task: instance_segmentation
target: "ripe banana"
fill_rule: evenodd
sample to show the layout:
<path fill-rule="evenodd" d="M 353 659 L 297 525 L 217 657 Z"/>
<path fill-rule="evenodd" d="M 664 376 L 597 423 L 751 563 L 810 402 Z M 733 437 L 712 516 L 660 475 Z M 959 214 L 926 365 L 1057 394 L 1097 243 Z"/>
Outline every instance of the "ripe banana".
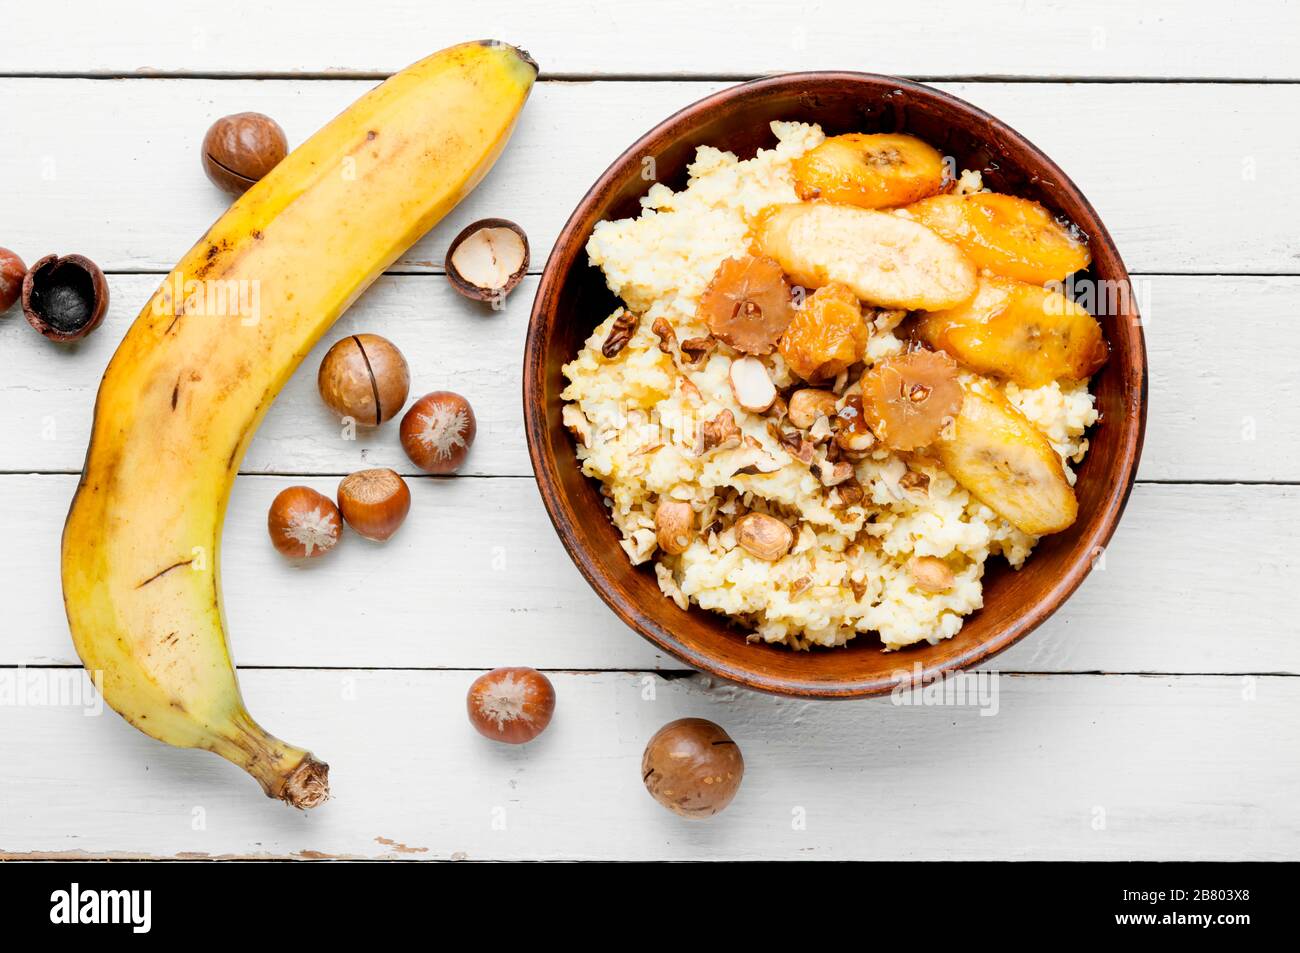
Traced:
<path fill-rule="evenodd" d="M 221 531 L 228 495 L 243 454 L 274 397 L 316 340 L 384 269 L 476 186 L 504 147 L 536 77 L 536 64 L 520 50 L 491 40 L 454 46 L 415 64 L 375 88 L 293 152 L 238 200 L 177 265 L 126 334 L 101 380 L 85 467 L 64 530 L 61 561 L 65 603 L 73 640 L 88 670 L 101 672 L 106 701 L 141 731 L 170 744 L 211 750 L 251 773 L 269 795 L 306 809 L 328 797 L 328 765 L 266 733 L 246 712 L 230 658 L 223 620 L 218 563 Z M 212 307 L 214 284 L 233 295 L 247 283 L 256 288 L 257 314 Z"/>

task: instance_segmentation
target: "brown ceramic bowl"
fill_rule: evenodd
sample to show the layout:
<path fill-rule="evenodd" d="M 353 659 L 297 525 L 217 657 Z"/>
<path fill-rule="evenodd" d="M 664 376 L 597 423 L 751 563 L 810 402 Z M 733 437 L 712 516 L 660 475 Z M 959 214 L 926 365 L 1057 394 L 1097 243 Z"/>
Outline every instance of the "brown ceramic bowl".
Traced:
<path fill-rule="evenodd" d="M 886 693 L 897 683 L 897 673 L 920 663 L 924 679 L 979 664 L 1024 637 L 1054 612 L 1081 583 L 1118 522 L 1135 478 L 1145 423 L 1146 363 L 1142 331 L 1131 293 L 1099 316 L 1113 353 L 1093 385 L 1103 417 L 1091 436 L 1091 450 L 1078 471 L 1079 520 L 1069 531 L 1044 538 L 1022 570 L 1013 572 L 1000 560 L 990 560 L 985 580 L 985 607 L 968 617 L 962 631 L 952 639 L 886 654 L 874 636 L 860 636 L 844 648 L 794 652 L 783 647 L 746 643 L 744 631 L 719 614 L 696 608 L 684 612 L 661 594 L 650 566 L 632 567 L 604 510 L 597 484 L 580 474 L 571 437 L 561 422 L 562 364 L 571 359 L 591 330 L 617 306 L 598 269 L 588 266 L 584 246 L 596 222 L 639 214 L 638 201 L 649 185 L 642 177 L 643 157 L 654 156 L 659 180 L 676 189 L 685 184 L 687 164 L 701 143 L 731 150 L 744 158 L 773 143 L 767 122 L 777 119 L 819 122 L 828 133 L 898 131 L 915 134 L 956 159 L 958 168 L 980 169 L 988 188 L 1034 199 L 1076 224 L 1090 239 L 1094 264 L 1083 278 L 1114 283 L 1100 287 L 1128 289 L 1128 275 L 1119 254 L 1092 206 L 1063 172 L 1026 139 L 995 118 L 943 92 L 892 77 L 828 71 L 775 76 L 726 89 L 689 106 L 661 123 L 626 150 L 589 190 L 562 230 L 544 271 L 535 300 L 525 352 L 523 391 L 527 439 L 542 499 L 569 554 L 593 588 L 623 621 L 656 645 L 694 667 L 757 690 L 804 697 L 858 697 Z"/>

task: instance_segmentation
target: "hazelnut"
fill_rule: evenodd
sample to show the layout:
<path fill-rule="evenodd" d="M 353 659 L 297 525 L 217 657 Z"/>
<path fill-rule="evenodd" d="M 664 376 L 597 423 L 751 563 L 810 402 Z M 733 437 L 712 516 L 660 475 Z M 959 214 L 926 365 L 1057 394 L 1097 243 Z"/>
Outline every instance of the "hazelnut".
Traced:
<path fill-rule="evenodd" d="M 933 556 L 920 556 L 911 558 L 908 564 L 915 586 L 928 593 L 940 593 L 950 590 L 956 577 L 944 560 Z"/>
<path fill-rule="evenodd" d="M 744 764 L 739 747 L 719 725 L 701 718 L 683 718 L 665 725 L 648 742 L 642 760 L 642 779 L 648 791 L 657 802 L 680 816 L 690 819 L 708 818 L 724 810 L 734 798 L 743 778 Z"/>
<path fill-rule="evenodd" d="M 90 334 L 103 320 L 109 301 L 109 289 L 103 273 L 95 263 L 82 255 L 73 254 L 68 256 L 47 255 L 35 263 L 23 279 L 21 297 L 24 314 L 30 325 L 47 338 L 63 343 L 76 341 Z"/>
<path fill-rule="evenodd" d="M 745 410 L 752 413 L 763 413 L 771 407 L 778 395 L 767 369 L 760 359 L 750 356 L 743 356 L 732 361 L 729 371 L 729 380 L 731 389 L 736 402 Z"/>
<path fill-rule="evenodd" d="M 467 695 L 467 708 L 470 721 L 482 735 L 492 740 L 510 744 L 522 744 L 534 739 L 548 727 L 554 713 L 556 697 L 552 683 L 545 675 L 529 667 L 506 667 L 496 669 L 477 678 L 472 684 Z"/>
<path fill-rule="evenodd" d="M 400 439 L 407 456 L 418 467 L 428 473 L 439 474 L 453 473 L 461 467 L 476 436 L 476 419 L 466 398 L 451 392 L 439 391 L 425 395 L 413 404 L 402 419 L 400 426 Z"/>
<path fill-rule="evenodd" d="M 402 524 L 409 512 L 411 499 L 409 488 L 404 480 L 394 470 L 381 468 L 360 471 L 349 475 L 340 482 L 338 489 L 338 507 L 345 521 L 360 535 L 370 540 L 383 541 L 391 537 Z"/>
<path fill-rule="evenodd" d="M 221 117 L 208 130 L 202 143 L 202 163 L 207 176 L 215 185 L 233 195 L 240 195 L 272 170 L 288 153 L 287 140 L 283 129 L 270 117 L 254 112 L 244 112 Z"/>
<path fill-rule="evenodd" d="M 472 223 L 456 236 L 449 247 L 445 267 L 448 279 L 457 292 L 473 300 L 488 301 L 499 299 L 514 289 L 526 274 L 530 258 L 527 236 L 517 224 L 501 218 L 489 218 Z"/>
<path fill-rule="evenodd" d="M 322 360 L 318 373 L 318 388 L 323 401 L 341 417 L 351 417 L 362 426 L 377 426 L 395 416 L 405 404 L 409 391 L 409 368 L 401 352 L 385 338 L 372 334 L 357 334 L 340 340 L 331 347 Z"/>
<path fill-rule="evenodd" d="M 794 534 L 788 525 L 782 521 L 769 515 L 756 512 L 749 512 L 734 523 L 735 538 L 738 544 L 751 554 L 766 561 L 776 561 L 788 553 L 794 543 Z"/>
<path fill-rule="evenodd" d="M 310 558 L 320 556 L 332 549 L 340 539 L 341 523 L 339 510 L 329 498 L 307 486 L 294 486 L 281 491 L 273 501 L 268 514 L 268 530 L 272 543 L 279 552 L 290 558 Z"/>
<path fill-rule="evenodd" d="M 695 517 L 693 508 L 688 502 L 666 499 L 660 501 L 656 509 L 655 518 L 656 539 L 661 550 L 670 555 L 679 555 L 688 548 L 695 535 L 694 525 Z"/>
<path fill-rule="evenodd" d="M 26 273 L 26 266 L 18 255 L 8 249 L 0 247 L 0 313 L 7 311 L 20 297 L 24 277 Z"/>
<path fill-rule="evenodd" d="M 812 388 L 803 388 L 794 392 L 789 399 L 788 418 L 793 425 L 805 430 L 811 428 L 818 418 L 823 416 L 830 418 L 836 414 L 837 397 L 831 391 Z"/>

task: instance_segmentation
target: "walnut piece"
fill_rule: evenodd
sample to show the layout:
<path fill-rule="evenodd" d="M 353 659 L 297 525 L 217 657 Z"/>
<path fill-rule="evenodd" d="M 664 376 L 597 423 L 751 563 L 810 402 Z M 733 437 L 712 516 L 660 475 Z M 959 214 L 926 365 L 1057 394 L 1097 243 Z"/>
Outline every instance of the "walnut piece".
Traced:
<path fill-rule="evenodd" d="M 659 348 L 663 354 L 672 355 L 672 347 L 676 344 L 676 336 L 672 324 L 662 317 L 658 317 L 652 324 L 652 332 L 660 339 Z"/>
<path fill-rule="evenodd" d="M 624 310 L 615 320 L 605 341 L 600 349 L 605 358 L 612 359 L 618 355 L 628 344 L 636 329 L 639 322 L 639 315 Z"/>
<path fill-rule="evenodd" d="M 734 416 L 730 410 L 723 410 L 713 419 L 702 423 L 700 431 L 700 454 L 707 453 L 713 450 L 737 448 L 741 442 L 741 433 L 735 422 Z"/>
<path fill-rule="evenodd" d="M 684 360 L 690 364 L 699 364 L 716 348 L 717 340 L 711 336 L 688 338 L 681 342 L 679 346 Z"/>

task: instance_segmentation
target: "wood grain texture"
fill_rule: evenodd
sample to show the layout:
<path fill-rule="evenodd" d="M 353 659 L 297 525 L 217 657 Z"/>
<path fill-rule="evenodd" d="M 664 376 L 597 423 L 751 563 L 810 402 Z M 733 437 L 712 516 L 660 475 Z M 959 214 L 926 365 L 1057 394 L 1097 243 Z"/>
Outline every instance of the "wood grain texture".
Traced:
<path fill-rule="evenodd" d="M 241 680 L 251 709 L 272 729 L 303 740 L 331 764 L 332 801 L 305 815 L 270 801 L 239 771 L 207 753 L 164 748 L 110 714 L 88 718 L 79 708 L 17 707 L 0 710 L 6 737 L 6 770 L 0 774 L 0 856 L 38 852 L 128 856 L 390 857 L 410 860 L 485 859 L 1296 859 L 1300 854 L 1300 759 L 1293 727 L 1300 715 L 1300 680 L 1287 678 L 1004 676 L 997 683 L 997 715 L 985 718 L 976 707 L 895 707 L 889 698 L 853 703 L 783 701 L 711 684 L 702 677 L 668 681 L 636 674 L 556 674 L 557 711 L 549 731 L 529 745 L 508 749 L 480 737 L 465 720 L 464 693 L 477 673 L 342 671 L 245 672 Z M 638 770 L 644 743 L 661 724 L 689 714 L 722 724 L 744 751 L 747 775 L 732 807 L 708 823 L 685 822 L 657 806 L 643 790 Z"/>
<path fill-rule="evenodd" d="M 1300 414 L 1270 411 L 1300 405 L 1300 379 L 1291 371 L 1300 333 L 1294 317 L 1300 277 L 1138 276 L 1152 380 L 1147 441 L 1138 478 L 1150 480 L 1245 481 L 1300 481 Z M 441 276 L 387 276 L 379 280 L 310 353 L 269 412 L 244 461 L 244 472 L 342 474 L 367 466 L 390 466 L 404 473 L 417 473 L 399 447 L 395 423 L 349 442 L 316 392 L 315 372 L 330 343 L 348 334 L 367 331 L 388 337 L 404 351 L 412 367 L 412 399 L 434 389 L 453 389 L 472 400 L 480 432 L 464 471 L 468 474 L 531 476 L 522 429 L 519 378 L 523 340 L 536 279 L 526 279 L 499 313 L 458 297 Z M 16 312 L 0 320 L 0 352 L 13 356 L 0 378 L 0 471 L 79 471 L 83 460 L 94 398 L 102 372 L 118 341 L 159 282 L 160 276 L 110 276 L 112 301 L 105 325 L 74 349 L 53 346 L 31 331 Z M 1232 315 L 1235 347 L 1223 348 L 1224 315 Z M 1269 405 L 1261 403 L 1258 382 L 1269 380 Z"/>
<path fill-rule="evenodd" d="M 479 667 L 513 664 L 572 669 L 679 669 L 683 666 L 644 643 L 600 603 L 565 556 L 529 479 L 412 479 L 412 510 L 402 529 L 386 544 L 371 544 L 349 532 L 330 556 L 299 567 L 282 560 L 266 538 L 265 513 L 276 493 L 300 482 L 333 496 L 338 479 L 245 476 L 236 481 L 223 538 L 222 570 L 226 612 L 236 661 L 240 666 Z M 1289 607 L 1300 580 L 1300 563 L 1290 537 L 1300 518 L 1300 487 L 1139 485 L 1104 561 L 1059 613 L 1034 634 L 984 667 L 1039 672 L 1300 673 L 1300 628 Z M 11 530 L 0 537 L 0 575 L 6 590 L 24 595 L 9 605 L 0 648 L 0 665 L 77 664 L 64 620 L 58 577 L 58 531 L 75 486 L 71 476 L 4 476 L 0 488 Z M 1223 530 L 1189 532 L 1208 520 Z"/>
<path fill-rule="evenodd" d="M 1300 113 L 1300 85 L 992 83 L 937 83 L 940 88 L 991 112 L 1037 144 L 1071 176 L 1100 212 L 1132 272 L 1213 273 L 1295 273 L 1300 271 L 1300 242 L 1291 223 L 1300 220 L 1300 196 L 1292 186 L 1289 156 L 1300 155 L 1300 128 L 1275 117 Z M 277 118 L 295 146 L 375 83 L 362 81 L 280 81 L 0 79 L 0 116 L 24 133 L 0 150 L 0 176 L 11 199 L 5 210 L 5 242 L 29 262 L 49 252 L 82 251 L 108 271 L 168 271 L 226 207 L 226 197 L 205 179 L 198 150 L 209 124 L 226 113 L 255 109 Z M 590 184 L 623 149 L 667 115 L 730 83 L 710 82 L 539 83 L 505 154 L 480 188 L 399 261 L 396 270 L 440 270 L 450 238 L 476 218 L 499 216 L 517 221 L 529 234 L 535 269 L 539 271 L 559 229 Z"/>
<path fill-rule="evenodd" d="M 160 5 L 131 0 L 103 6 L 52 0 L 39 5 L 19 6 L 6 15 L 6 32 L 13 36 L 44 36 L 50 23 L 65 24 L 57 43 L 10 43 L 1 62 L 6 73 L 334 74 L 392 72 L 435 50 L 470 37 L 494 37 L 526 48 L 540 61 L 543 72 L 611 76 L 650 73 L 675 76 L 753 74 L 794 69 L 860 69 L 910 76 L 952 76 L 1294 78 L 1299 74 L 1289 41 L 1300 29 L 1296 7 L 1282 0 L 1228 6 L 1206 2 L 1096 0 L 1086 2 L 1000 0 L 966 5 L 924 0 L 905 5 L 828 2 L 797 8 L 782 0 L 749 0 L 742 6 L 667 0 L 654 4 L 551 0 L 545 4 L 490 0 L 454 6 L 410 0 L 370 0 L 362 17 L 351 0 L 315 0 L 309 16 L 290 5 L 268 5 L 249 0 L 226 0 L 218 17 L 195 14 L 185 2 Z"/>

